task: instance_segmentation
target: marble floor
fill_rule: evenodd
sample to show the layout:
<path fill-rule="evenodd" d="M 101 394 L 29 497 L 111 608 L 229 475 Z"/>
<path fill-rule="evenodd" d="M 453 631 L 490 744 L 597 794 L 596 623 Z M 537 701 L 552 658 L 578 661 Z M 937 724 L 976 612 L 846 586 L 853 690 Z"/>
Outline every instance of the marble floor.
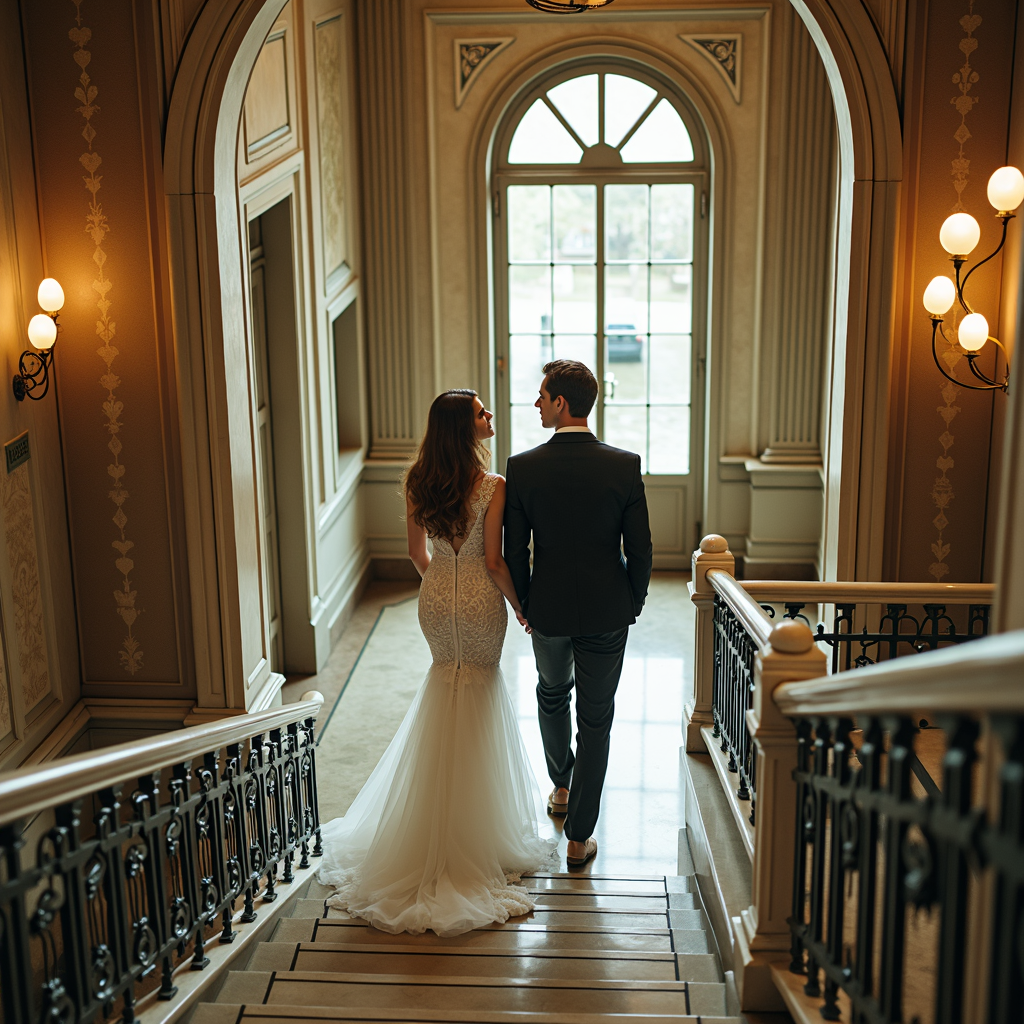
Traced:
<path fill-rule="evenodd" d="M 609 767 L 596 834 L 601 852 L 587 869 L 597 873 L 673 874 L 677 871 L 678 833 L 683 817 L 679 759 L 682 708 L 691 693 L 693 636 L 685 573 L 655 573 L 645 611 L 631 631 L 617 698 Z M 416 620 L 416 584 L 377 581 L 371 585 L 320 675 L 289 679 L 284 699 L 295 700 L 305 689 L 316 688 L 326 694 L 318 760 L 322 819 L 342 815 L 392 737 L 431 661 Z M 544 795 L 550 790 L 536 718 L 536 674 L 529 637 L 511 621 L 501 664 L 532 763 Z M 560 830 L 561 820 L 548 818 L 544 826 L 553 836 Z"/>

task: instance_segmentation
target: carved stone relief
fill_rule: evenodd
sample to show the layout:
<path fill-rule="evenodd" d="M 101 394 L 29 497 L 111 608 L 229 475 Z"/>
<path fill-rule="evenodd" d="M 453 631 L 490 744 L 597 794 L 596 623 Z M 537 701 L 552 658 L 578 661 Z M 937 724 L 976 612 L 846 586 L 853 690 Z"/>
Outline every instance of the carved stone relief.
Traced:
<path fill-rule="evenodd" d="M 456 109 L 461 108 L 466 96 L 485 67 L 502 51 L 515 42 L 515 37 L 501 37 L 497 38 L 467 40 L 463 39 L 454 39 L 454 67 L 455 105 Z"/>
<path fill-rule="evenodd" d="M 681 34 L 679 38 L 691 45 L 709 59 L 727 84 L 737 104 L 741 101 L 742 43 L 743 36 L 739 34 L 724 34 L 720 33 L 710 37 Z"/>

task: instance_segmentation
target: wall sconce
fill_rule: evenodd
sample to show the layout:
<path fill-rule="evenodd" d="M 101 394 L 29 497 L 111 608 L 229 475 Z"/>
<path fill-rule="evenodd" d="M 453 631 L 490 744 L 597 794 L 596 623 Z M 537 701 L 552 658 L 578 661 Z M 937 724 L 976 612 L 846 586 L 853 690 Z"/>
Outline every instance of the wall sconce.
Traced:
<path fill-rule="evenodd" d="M 988 183 L 987 196 L 1002 224 L 1002 235 L 999 245 L 989 256 L 976 263 L 961 281 L 961 272 L 967 257 L 980 241 L 981 228 L 973 216 L 962 212 L 953 214 L 945 220 L 940 229 L 940 243 L 949 254 L 955 269 L 955 281 L 945 276 L 934 277 L 925 290 L 923 302 L 932 322 L 932 351 L 935 364 L 945 377 L 960 387 L 975 390 L 1008 390 L 1009 360 L 1002 380 L 992 379 L 978 369 L 975 360 L 987 341 L 993 342 L 1006 356 L 1005 348 L 999 340 L 989 334 L 988 322 L 982 314 L 975 312 L 966 300 L 964 290 L 971 275 L 1000 252 L 1005 242 L 1009 220 L 1015 217 L 1014 211 L 1024 200 L 1024 175 L 1017 167 L 1007 166 L 995 170 Z M 967 358 L 969 370 L 980 383 L 967 383 L 952 376 L 941 364 L 936 349 L 936 336 L 939 332 L 948 343 L 953 344 L 943 328 L 943 317 L 957 301 L 966 314 L 958 326 L 957 339 Z"/>
<path fill-rule="evenodd" d="M 53 361 L 53 349 L 59 329 L 58 314 L 64 303 L 65 297 L 61 286 L 54 278 L 46 278 L 40 283 L 37 293 L 38 304 L 45 312 L 34 315 L 29 322 L 27 333 L 33 348 L 22 352 L 19 361 L 19 373 L 13 377 L 13 391 L 16 399 L 21 402 L 27 397 L 37 401 L 47 394 L 49 386 L 49 371 Z"/>
<path fill-rule="evenodd" d="M 532 7 L 546 13 L 577 13 L 609 5 L 614 0 L 525 0 Z"/>

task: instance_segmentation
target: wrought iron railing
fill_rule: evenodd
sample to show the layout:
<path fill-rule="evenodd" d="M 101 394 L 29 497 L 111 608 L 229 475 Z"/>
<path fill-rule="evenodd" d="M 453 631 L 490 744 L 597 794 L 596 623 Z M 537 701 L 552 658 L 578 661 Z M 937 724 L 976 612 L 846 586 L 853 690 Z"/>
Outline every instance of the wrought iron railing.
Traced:
<path fill-rule="evenodd" d="M 202 970 L 210 963 L 205 953 L 208 942 L 232 943 L 235 902 L 242 900 L 241 922 L 255 920 L 257 899 L 267 904 L 278 898 L 277 885 L 292 881 L 295 857 L 303 868 L 321 854 L 314 744 L 314 720 L 324 698 L 311 692 L 297 704 L 64 759 L 39 768 L 14 772 L 0 779 L 0 990 L 5 1024 L 45 1021 L 57 1024 L 86 1024 L 118 1014 L 123 1022 L 133 1021 L 139 990 L 158 983 L 158 998 L 168 1000 L 175 995 L 174 972 L 189 959 L 191 970 Z"/>
<path fill-rule="evenodd" d="M 830 672 L 845 671 L 911 654 L 969 641 L 988 634 L 993 589 L 990 585 L 862 584 L 815 582 L 794 584 L 771 581 L 751 581 L 740 584 L 773 619 L 779 608 L 781 616 L 806 622 L 815 632 L 815 640 L 830 653 Z M 832 623 L 811 621 L 827 613 Z"/>
<path fill-rule="evenodd" d="M 916 1019 L 944 1024 L 1020 1020 L 1024 979 L 1024 690 L 1024 632 L 987 639 L 968 651 L 949 651 L 895 667 L 879 666 L 856 674 L 863 686 L 828 692 L 818 682 L 785 684 L 775 691 L 775 702 L 797 727 L 796 808 L 790 971 L 806 975 L 804 994 L 821 1001 L 820 1014 L 825 1020 L 841 1020 L 840 992 L 848 1001 L 852 1021 L 879 1024 Z M 930 760 L 941 783 L 936 794 L 915 787 L 911 766 L 913 759 Z M 941 745 L 933 731 L 920 731 L 915 713 L 927 706 L 941 727 Z"/>
<path fill-rule="evenodd" d="M 728 756 L 728 771 L 737 775 L 736 795 L 739 800 L 750 801 L 749 822 L 754 825 L 756 806 L 756 761 L 746 721 L 746 713 L 752 706 L 754 687 L 754 661 L 759 645 L 733 612 L 724 598 L 716 594 L 714 601 L 714 662 L 713 737 L 719 741 L 720 750 Z"/>

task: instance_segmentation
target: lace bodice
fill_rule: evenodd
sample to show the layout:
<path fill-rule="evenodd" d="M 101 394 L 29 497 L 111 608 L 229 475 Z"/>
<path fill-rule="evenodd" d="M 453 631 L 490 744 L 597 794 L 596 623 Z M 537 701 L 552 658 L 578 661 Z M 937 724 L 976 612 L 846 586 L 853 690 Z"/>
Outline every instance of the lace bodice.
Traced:
<path fill-rule="evenodd" d="M 445 538 L 434 538 L 432 558 L 421 584 L 419 599 L 419 622 L 430 647 L 435 664 L 459 664 L 495 665 L 499 662 L 508 621 L 505 599 L 487 572 L 484 548 L 484 519 L 498 480 L 497 475 L 487 474 L 480 485 L 477 496 L 470 508 L 469 530 L 457 553 Z"/>

